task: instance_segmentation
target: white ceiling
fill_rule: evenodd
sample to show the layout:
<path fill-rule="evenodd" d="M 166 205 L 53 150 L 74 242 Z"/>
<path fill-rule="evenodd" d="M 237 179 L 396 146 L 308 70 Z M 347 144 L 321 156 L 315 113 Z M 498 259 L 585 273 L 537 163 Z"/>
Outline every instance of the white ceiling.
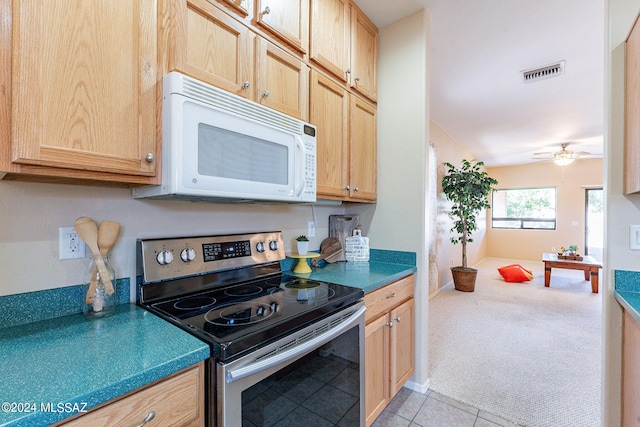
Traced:
<path fill-rule="evenodd" d="M 355 0 L 361 9 L 381 28 L 422 8 L 428 8 L 431 17 L 430 64 L 430 98 L 432 119 L 488 166 L 530 163 L 534 152 L 557 152 L 564 141 L 570 143 L 568 150 L 589 152 L 597 156 L 603 155 L 604 94 L 604 27 L 605 21 L 604 0 L 481 0 Z M 565 60 L 565 74 L 534 82 L 524 83 L 520 72 Z"/>

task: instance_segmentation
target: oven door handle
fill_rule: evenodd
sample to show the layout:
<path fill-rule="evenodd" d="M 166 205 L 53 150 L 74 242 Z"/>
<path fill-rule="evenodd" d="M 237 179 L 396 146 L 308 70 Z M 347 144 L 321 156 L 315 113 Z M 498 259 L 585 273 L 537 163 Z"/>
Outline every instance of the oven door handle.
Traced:
<path fill-rule="evenodd" d="M 256 373 L 270 368 L 278 364 L 300 356 L 317 346 L 333 339 L 349 329 L 359 322 L 367 307 L 363 306 L 356 311 L 350 318 L 329 331 L 310 340 L 298 346 L 296 346 L 281 353 L 242 367 L 228 371 L 226 375 L 226 382 L 230 383 L 252 375 Z"/>

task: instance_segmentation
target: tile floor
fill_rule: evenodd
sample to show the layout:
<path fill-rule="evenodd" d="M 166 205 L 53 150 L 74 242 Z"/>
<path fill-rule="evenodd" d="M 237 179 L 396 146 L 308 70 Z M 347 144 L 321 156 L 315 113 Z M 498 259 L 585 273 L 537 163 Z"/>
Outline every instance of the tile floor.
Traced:
<path fill-rule="evenodd" d="M 513 427 L 517 425 L 494 415 L 462 403 L 430 390 L 425 394 L 412 391 L 406 388 L 402 388 L 397 395 L 373 424 L 372 427 L 499 427 Z"/>
<path fill-rule="evenodd" d="M 308 359 L 285 375 L 275 374 L 252 387 L 243 393 L 243 427 L 333 427 L 352 427 L 357 424 L 359 382 L 357 365 L 335 356 L 323 357 L 316 356 Z M 433 391 L 422 394 L 403 387 L 371 427 L 517 427 L 516 425 L 499 417 L 457 401 Z"/>

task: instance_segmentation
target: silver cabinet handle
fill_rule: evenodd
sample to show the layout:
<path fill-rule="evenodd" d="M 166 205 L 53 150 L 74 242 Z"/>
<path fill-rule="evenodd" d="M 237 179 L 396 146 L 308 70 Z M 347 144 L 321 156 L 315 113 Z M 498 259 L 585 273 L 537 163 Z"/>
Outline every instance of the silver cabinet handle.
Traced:
<path fill-rule="evenodd" d="M 242 89 L 247 89 L 251 86 L 250 85 L 249 81 L 245 81 L 242 85 Z"/>
<path fill-rule="evenodd" d="M 394 319 L 394 320 L 399 323 L 401 322 L 401 317 L 399 316 Z"/>
<path fill-rule="evenodd" d="M 354 80 L 357 82 L 360 81 L 360 76 L 356 76 Z"/>
<path fill-rule="evenodd" d="M 150 152 L 146 154 L 145 161 L 148 163 L 152 163 L 154 160 L 154 154 Z"/>
<path fill-rule="evenodd" d="M 347 74 L 350 74 L 351 72 L 351 68 L 348 68 L 346 71 Z"/>
<path fill-rule="evenodd" d="M 152 411 L 148 413 L 148 414 L 144 419 L 142 423 L 137 426 L 138 427 L 142 427 L 146 424 L 154 419 L 156 414 L 154 413 L 156 412 Z"/>
<path fill-rule="evenodd" d="M 393 292 L 392 293 L 387 295 L 386 298 L 388 299 L 392 298 L 396 296 L 396 294 L 397 293 Z"/>
<path fill-rule="evenodd" d="M 266 6 L 263 12 L 263 14 L 265 14 L 266 15 L 270 13 L 270 7 L 268 6 Z"/>
<path fill-rule="evenodd" d="M 354 190 L 356 192 L 360 191 L 359 190 L 359 187 L 356 186 Z"/>
<path fill-rule="evenodd" d="M 391 328 L 393 328 L 394 324 L 393 322 L 388 322 L 386 325 Z"/>
<path fill-rule="evenodd" d="M 345 188 L 345 190 L 349 191 L 350 190 L 350 186 L 348 184 Z"/>
<path fill-rule="evenodd" d="M 267 98 L 270 94 L 268 90 L 265 90 L 262 94 L 262 96 L 263 98 Z"/>

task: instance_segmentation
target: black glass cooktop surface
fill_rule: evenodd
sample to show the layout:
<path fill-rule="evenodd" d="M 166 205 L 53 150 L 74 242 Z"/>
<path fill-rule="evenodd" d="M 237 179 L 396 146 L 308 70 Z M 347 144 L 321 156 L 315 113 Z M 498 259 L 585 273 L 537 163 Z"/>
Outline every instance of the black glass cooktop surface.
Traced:
<path fill-rule="evenodd" d="M 150 306 L 160 315 L 167 316 L 204 340 L 211 343 L 216 357 L 222 360 L 227 360 L 244 353 L 253 348 L 267 343 L 354 303 L 363 297 L 363 291 L 357 288 L 285 275 L 281 275 L 237 285 L 227 286 L 155 303 Z"/>

